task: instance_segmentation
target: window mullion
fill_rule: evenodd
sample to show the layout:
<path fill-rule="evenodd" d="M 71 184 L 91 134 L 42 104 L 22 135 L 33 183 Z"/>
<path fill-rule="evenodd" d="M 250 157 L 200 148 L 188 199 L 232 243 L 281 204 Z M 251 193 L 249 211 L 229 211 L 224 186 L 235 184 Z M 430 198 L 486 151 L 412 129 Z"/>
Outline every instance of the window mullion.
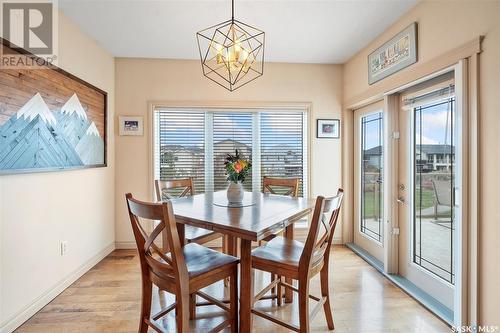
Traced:
<path fill-rule="evenodd" d="M 213 112 L 205 112 L 205 192 L 213 192 L 214 188 L 214 170 L 213 139 Z"/>
<path fill-rule="evenodd" d="M 302 157 L 303 161 L 302 168 L 302 179 L 303 193 L 303 197 L 308 197 L 309 194 L 308 191 L 309 188 L 308 177 L 309 170 L 308 169 L 309 164 L 308 157 L 309 152 L 308 151 L 308 142 L 309 138 L 308 129 L 308 113 L 303 111 L 302 118 Z"/>
<path fill-rule="evenodd" d="M 260 121 L 260 112 L 254 112 L 252 116 L 252 190 L 255 192 L 259 192 L 261 189 L 261 156 L 261 152 Z"/>
<path fill-rule="evenodd" d="M 154 127 L 153 141 L 154 141 L 153 145 L 154 149 L 154 179 L 161 179 L 160 176 L 160 134 L 159 130 L 160 118 L 160 111 L 159 111 L 155 109 L 153 113 L 154 117 L 153 125 Z"/>

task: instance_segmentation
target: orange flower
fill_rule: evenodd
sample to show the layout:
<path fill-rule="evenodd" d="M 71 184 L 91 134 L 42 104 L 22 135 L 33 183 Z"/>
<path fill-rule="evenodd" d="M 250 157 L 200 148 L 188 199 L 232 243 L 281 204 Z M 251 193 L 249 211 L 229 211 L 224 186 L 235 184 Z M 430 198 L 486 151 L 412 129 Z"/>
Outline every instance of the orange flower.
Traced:
<path fill-rule="evenodd" d="M 243 169 L 244 167 L 242 163 L 240 162 L 242 161 L 236 161 L 238 162 L 234 163 L 234 168 L 236 172 L 237 173 L 239 174 Z"/>

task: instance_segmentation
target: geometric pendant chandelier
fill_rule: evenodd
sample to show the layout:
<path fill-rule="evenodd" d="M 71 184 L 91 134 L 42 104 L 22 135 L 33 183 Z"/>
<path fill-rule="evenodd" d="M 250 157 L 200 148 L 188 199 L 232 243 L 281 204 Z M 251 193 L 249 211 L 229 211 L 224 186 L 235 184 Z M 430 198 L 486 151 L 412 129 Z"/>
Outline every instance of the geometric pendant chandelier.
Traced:
<path fill-rule="evenodd" d="M 250 82 L 263 75 L 265 33 L 260 30 L 234 19 L 234 0 L 232 0 L 231 7 L 232 11 L 232 15 L 231 19 L 198 32 L 197 37 L 198 45 L 202 67 L 203 75 L 220 85 L 231 91 L 232 91 Z"/>

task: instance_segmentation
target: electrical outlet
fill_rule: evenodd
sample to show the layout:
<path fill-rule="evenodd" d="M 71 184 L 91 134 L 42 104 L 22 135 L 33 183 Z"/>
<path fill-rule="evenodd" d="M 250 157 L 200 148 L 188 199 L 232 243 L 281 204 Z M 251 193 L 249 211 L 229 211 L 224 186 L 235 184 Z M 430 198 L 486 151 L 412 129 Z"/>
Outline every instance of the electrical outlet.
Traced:
<path fill-rule="evenodd" d="M 67 252 L 67 241 L 62 241 L 60 244 L 61 256 L 65 256 Z"/>

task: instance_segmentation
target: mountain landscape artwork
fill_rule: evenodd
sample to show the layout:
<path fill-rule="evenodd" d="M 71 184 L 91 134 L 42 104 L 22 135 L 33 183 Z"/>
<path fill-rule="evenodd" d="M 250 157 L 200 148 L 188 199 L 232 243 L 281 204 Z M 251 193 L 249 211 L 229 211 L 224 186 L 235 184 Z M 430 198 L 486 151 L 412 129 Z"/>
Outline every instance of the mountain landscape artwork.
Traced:
<path fill-rule="evenodd" d="M 23 172 L 36 172 L 106 166 L 106 102 L 107 96 L 105 92 L 58 68 L 53 67 L 44 69 L 0 69 L 0 174 Z"/>
<path fill-rule="evenodd" d="M 59 111 L 54 112 L 50 111 L 47 105 L 38 92 L 15 114 L 4 124 L 0 128 L 0 169 L 4 170 L 9 169 L 60 168 L 104 164 L 104 143 L 97 130 L 95 123 L 89 120 L 76 94 L 69 99 Z"/>

